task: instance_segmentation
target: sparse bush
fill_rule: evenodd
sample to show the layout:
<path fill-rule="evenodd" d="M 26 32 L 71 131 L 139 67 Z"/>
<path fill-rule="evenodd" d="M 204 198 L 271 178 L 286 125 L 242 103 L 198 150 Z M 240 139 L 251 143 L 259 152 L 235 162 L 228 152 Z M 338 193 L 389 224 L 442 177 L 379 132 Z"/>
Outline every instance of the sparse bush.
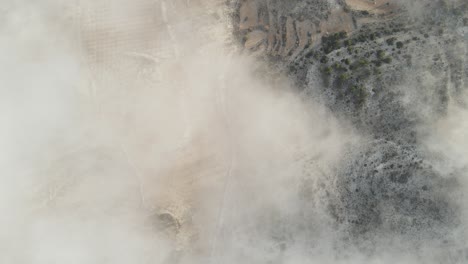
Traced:
<path fill-rule="evenodd" d="M 392 62 L 392 58 L 391 57 L 387 57 L 382 60 L 384 63 L 390 64 Z"/>
<path fill-rule="evenodd" d="M 349 79 L 350 78 L 349 74 L 345 73 L 342 74 L 338 76 L 338 80 L 341 82 L 343 82 Z"/>
<path fill-rule="evenodd" d="M 320 62 L 324 64 L 328 62 L 329 59 L 328 58 L 325 54 L 323 57 L 322 55 L 322 59 L 321 57 Z"/>
<path fill-rule="evenodd" d="M 373 63 L 374 63 L 376 67 L 380 67 L 382 65 L 382 61 L 378 60 L 374 60 Z"/>
<path fill-rule="evenodd" d="M 348 47 L 349 46 L 353 45 L 353 41 L 351 39 L 348 39 L 344 40 L 343 44 Z"/>
<path fill-rule="evenodd" d="M 341 40 L 347 37 L 347 33 L 344 31 L 329 35 L 331 36 L 322 36 L 322 42 L 324 54 L 325 53 L 327 54 L 337 49 L 340 48 L 340 40 Z"/>
<path fill-rule="evenodd" d="M 395 37 L 392 37 L 388 39 L 387 38 L 386 43 L 391 46 L 392 44 L 393 46 L 396 39 Z"/>
<path fill-rule="evenodd" d="M 351 10 L 349 6 L 348 5 L 344 5 L 343 11 L 346 13 L 349 13 Z"/>
<path fill-rule="evenodd" d="M 379 60 L 383 59 L 385 56 L 385 52 L 382 50 L 378 50 L 376 55 Z"/>
<path fill-rule="evenodd" d="M 362 106 L 367 98 L 367 92 L 365 88 L 363 86 L 359 85 L 353 85 L 350 90 L 352 95 L 354 99 L 354 103 L 358 106 Z"/>
<path fill-rule="evenodd" d="M 248 39 L 247 35 L 245 35 L 243 36 L 241 42 L 242 40 L 242 44 L 245 44 L 246 43 Z"/>
<path fill-rule="evenodd" d="M 400 41 L 399 40 L 396 44 L 396 46 L 399 50 L 400 49 L 403 47 L 403 43 Z"/>
<path fill-rule="evenodd" d="M 333 66 L 333 68 L 337 71 L 344 72 L 342 71 L 347 71 L 347 68 L 342 65 L 338 63 L 335 63 Z"/>
<path fill-rule="evenodd" d="M 369 63 L 370 62 L 366 59 L 360 59 L 359 61 L 359 65 L 362 66 L 367 66 Z"/>
<path fill-rule="evenodd" d="M 325 86 L 328 87 L 330 86 L 330 77 L 332 72 L 332 68 L 330 67 L 322 67 L 321 69 L 322 75 L 322 79 Z"/>
<path fill-rule="evenodd" d="M 356 42 L 363 42 L 367 41 L 367 36 L 363 34 L 362 34 L 358 36 L 356 40 L 358 41 Z"/>

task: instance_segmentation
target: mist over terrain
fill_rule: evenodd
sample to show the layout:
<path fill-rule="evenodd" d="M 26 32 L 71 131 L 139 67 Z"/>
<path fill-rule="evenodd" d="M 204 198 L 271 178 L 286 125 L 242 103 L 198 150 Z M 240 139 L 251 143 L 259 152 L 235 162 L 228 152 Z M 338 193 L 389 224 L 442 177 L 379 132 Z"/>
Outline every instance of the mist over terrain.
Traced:
<path fill-rule="evenodd" d="M 468 4 L 461 0 L 374 1 L 360 0 L 225 0 L 43 0 L 2 1 L 0 9 L 1 94 L 0 165 L 0 263 L 48 264 L 53 263 L 146 263 L 167 264 L 218 263 L 409 263 L 468 263 L 468 202 L 468 127 L 467 90 Z"/>

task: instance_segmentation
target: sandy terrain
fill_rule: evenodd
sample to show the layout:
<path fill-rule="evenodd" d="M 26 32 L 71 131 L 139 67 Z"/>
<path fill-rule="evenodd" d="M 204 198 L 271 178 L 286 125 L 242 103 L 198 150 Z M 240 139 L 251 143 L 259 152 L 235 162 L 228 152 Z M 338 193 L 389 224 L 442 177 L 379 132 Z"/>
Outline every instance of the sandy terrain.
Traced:
<path fill-rule="evenodd" d="M 127 164 L 133 177 L 140 185 L 139 195 L 144 210 L 157 218 L 158 214 L 171 215 L 179 224 L 175 231 L 177 248 L 185 247 L 195 235 L 191 219 L 195 204 L 208 192 L 218 201 L 222 200 L 217 188 L 224 178 L 230 161 L 224 124 L 222 107 L 217 90 L 220 86 L 203 86 L 204 80 L 190 74 L 193 70 L 195 60 L 210 48 L 210 39 L 223 30 L 223 25 L 213 13 L 220 11 L 217 1 L 162 1 L 140 0 L 136 3 L 132 1 L 121 1 L 121 6 L 112 1 L 103 0 L 98 2 L 82 2 L 80 8 L 88 11 L 85 16 L 79 17 L 82 32 L 81 36 L 87 63 L 91 70 L 93 87 L 90 96 L 105 125 L 116 128 L 115 136 L 122 153 L 115 162 Z M 207 121 L 214 134 L 207 138 L 200 125 Z M 152 125 L 148 124 L 147 118 L 151 118 Z"/>
<path fill-rule="evenodd" d="M 337 9 L 332 11 L 330 16 L 328 20 L 324 21 L 320 24 L 321 30 L 322 32 L 327 33 L 334 33 L 342 31 L 347 31 L 345 32 L 351 33 L 354 29 L 354 27 L 351 15 L 347 13 L 340 9 Z"/>
<path fill-rule="evenodd" d="M 386 14 L 398 8 L 398 7 L 395 0 L 346 0 L 346 2 L 352 9 L 360 11 L 368 11 L 369 13 L 376 14 Z"/>

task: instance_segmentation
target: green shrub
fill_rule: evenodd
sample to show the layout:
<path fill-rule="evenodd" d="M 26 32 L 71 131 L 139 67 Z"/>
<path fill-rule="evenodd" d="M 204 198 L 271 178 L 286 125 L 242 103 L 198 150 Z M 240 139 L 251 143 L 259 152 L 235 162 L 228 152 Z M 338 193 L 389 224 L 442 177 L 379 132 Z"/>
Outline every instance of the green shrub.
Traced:
<path fill-rule="evenodd" d="M 384 63 L 390 64 L 392 62 L 392 58 L 391 57 L 387 57 L 382 60 Z"/>
<path fill-rule="evenodd" d="M 327 54 L 339 48 L 340 48 L 340 40 L 341 40 L 347 37 L 347 33 L 344 31 L 340 31 L 342 32 L 335 33 L 328 36 L 322 36 L 322 39 L 323 51 Z"/>
<path fill-rule="evenodd" d="M 362 66 L 367 66 L 369 63 L 370 62 L 366 59 L 360 59 L 359 61 L 359 65 Z"/>
<path fill-rule="evenodd" d="M 349 79 L 350 78 L 349 74 L 345 73 L 342 74 L 338 76 L 338 80 L 341 82 L 343 82 Z"/>
<path fill-rule="evenodd" d="M 359 85 L 355 85 L 351 87 L 351 93 L 354 99 L 354 103 L 358 106 L 362 106 L 366 100 L 368 95 L 366 90 L 363 86 Z"/>
<path fill-rule="evenodd" d="M 324 74 L 329 75 L 331 75 L 332 71 L 332 68 L 330 67 L 325 67 L 323 70 Z"/>

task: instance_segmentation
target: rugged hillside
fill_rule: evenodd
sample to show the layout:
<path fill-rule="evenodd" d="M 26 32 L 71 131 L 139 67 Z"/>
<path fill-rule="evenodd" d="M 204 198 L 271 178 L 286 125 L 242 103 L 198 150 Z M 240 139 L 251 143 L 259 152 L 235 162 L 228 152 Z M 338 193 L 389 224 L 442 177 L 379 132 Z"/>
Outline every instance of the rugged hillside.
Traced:
<path fill-rule="evenodd" d="M 18 0 L 2 2 L 0 31 L 1 75 L 0 186 L 0 263 L 16 263 L 215 264 L 291 264 L 314 263 L 425 264 L 468 263 L 468 119 L 467 66 L 468 0 L 53 0 L 41 1 Z"/>
<path fill-rule="evenodd" d="M 234 4 L 234 33 L 244 50 L 270 62 L 290 77 L 306 97 L 312 98 L 326 105 L 338 116 L 353 123 L 355 128 L 362 133 L 368 135 L 368 144 L 350 150 L 341 168 L 337 169 L 337 178 L 327 183 L 329 210 L 339 225 L 345 225 L 353 238 L 386 233 L 404 236 L 411 240 L 417 235 L 439 240 L 448 239 L 449 232 L 458 226 L 459 205 L 454 202 L 459 194 L 457 188 L 460 171 L 438 171 L 432 167 L 447 161 L 435 153 L 429 153 L 421 142 L 429 132 L 429 127 L 440 118 L 445 116 L 450 105 L 463 107 L 467 104 L 462 98 L 468 87 L 467 49 L 468 29 L 468 3 L 464 1 L 414 1 L 410 2 L 391 0 L 338 0 L 334 1 L 320 0 L 305 1 L 244 0 Z"/>

